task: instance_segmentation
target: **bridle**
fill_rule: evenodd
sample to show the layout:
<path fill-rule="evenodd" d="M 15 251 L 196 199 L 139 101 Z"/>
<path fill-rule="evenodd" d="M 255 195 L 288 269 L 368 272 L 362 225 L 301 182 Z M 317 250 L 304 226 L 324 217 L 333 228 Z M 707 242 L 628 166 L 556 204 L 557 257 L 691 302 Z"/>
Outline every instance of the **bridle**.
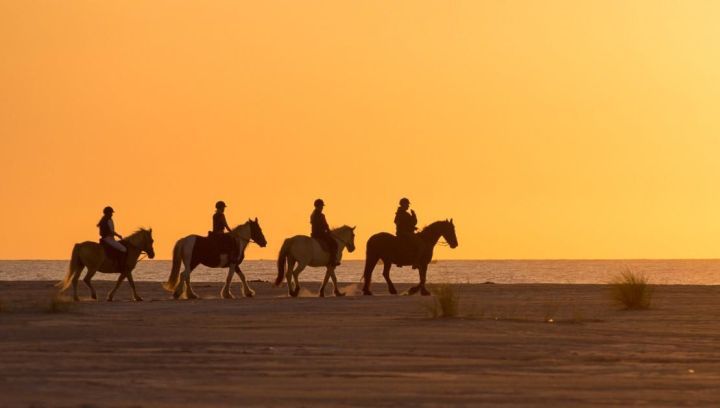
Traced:
<path fill-rule="evenodd" d="M 344 244 L 345 247 L 349 247 L 349 242 L 346 241 L 341 238 L 340 237 L 338 234 L 334 233 L 332 233 L 332 236 L 339 241 Z"/>

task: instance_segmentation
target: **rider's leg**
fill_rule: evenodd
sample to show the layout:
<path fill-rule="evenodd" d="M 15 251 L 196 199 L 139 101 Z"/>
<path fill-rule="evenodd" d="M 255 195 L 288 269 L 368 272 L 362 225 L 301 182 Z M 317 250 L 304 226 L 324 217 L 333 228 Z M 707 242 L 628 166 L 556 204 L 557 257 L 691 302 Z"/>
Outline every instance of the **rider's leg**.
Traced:
<path fill-rule="evenodd" d="M 341 264 L 338 261 L 338 244 L 332 236 L 328 235 L 325 239 L 327 243 L 329 255 L 329 260 L 328 264 L 332 266 L 337 266 Z"/>
<path fill-rule="evenodd" d="M 119 266 L 121 270 L 116 272 L 126 272 L 127 262 L 127 249 L 124 245 L 117 241 L 115 241 L 114 237 L 109 236 L 102 238 L 102 241 L 111 247 L 117 250 L 123 254 L 118 258 Z"/>

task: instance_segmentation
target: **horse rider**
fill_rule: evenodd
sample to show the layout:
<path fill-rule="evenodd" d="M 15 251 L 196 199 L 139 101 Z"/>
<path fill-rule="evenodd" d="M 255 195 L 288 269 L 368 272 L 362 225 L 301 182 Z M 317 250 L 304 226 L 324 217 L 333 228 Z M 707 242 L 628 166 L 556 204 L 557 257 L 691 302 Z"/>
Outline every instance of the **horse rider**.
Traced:
<path fill-rule="evenodd" d="M 401 240 L 409 244 L 413 251 L 413 257 L 412 268 L 417 269 L 420 263 L 420 259 L 423 251 L 424 244 L 420 237 L 415 234 L 417 222 L 417 217 L 414 210 L 410 210 L 410 213 L 407 213 L 411 202 L 406 198 L 402 198 L 399 203 L 399 206 L 396 212 L 394 222 L 396 225 L 396 236 Z"/>
<path fill-rule="evenodd" d="M 312 228 L 311 237 L 325 243 L 329 254 L 329 260 L 328 264 L 331 266 L 336 266 L 341 264 L 337 261 L 337 255 L 338 245 L 330 230 L 329 226 L 323 213 L 324 203 L 323 199 L 316 199 L 314 203 L 314 210 L 311 215 L 310 220 Z"/>
<path fill-rule="evenodd" d="M 103 209 L 103 216 L 96 225 L 99 229 L 100 241 L 110 247 L 118 251 L 124 255 L 118 259 L 124 269 L 127 256 L 127 249 L 125 245 L 115 240 L 115 236 L 123 240 L 123 236 L 115 231 L 115 227 L 112 218 L 114 211 L 112 207 L 108 206 Z"/>
<path fill-rule="evenodd" d="M 215 205 L 216 211 L 213 215 L 213 228 L 209 236 L 210 238 L 214 240 L 221 253 L 227 253 L 230 260 L 232 260 L 238 265 L 242 260 L 238 259 L 238 246 L 233 236 L 229 234 L 225 234 L 225 231 L 232 232 L 231 228 L 228 225 L 224 212 L 224 211 L 227 206 L 223 200 L 217 201 Z"/>

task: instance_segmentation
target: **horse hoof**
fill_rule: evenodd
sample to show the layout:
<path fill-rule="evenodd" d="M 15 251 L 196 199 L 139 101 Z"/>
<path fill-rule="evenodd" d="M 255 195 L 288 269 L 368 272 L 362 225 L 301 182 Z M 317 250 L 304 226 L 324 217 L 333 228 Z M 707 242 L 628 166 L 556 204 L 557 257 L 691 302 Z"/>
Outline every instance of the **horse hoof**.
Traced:
<path fill-rule="evenodd" d="M 335 292 L 335 296 L 337 297 L 341 297 L 346 296 L 346 294 L 342 292 L 337 291 L 339 292 Z"/>
<path fill-rule="evenodd" d="M 76 296 L 74 298 L 73 296 L 73 301 L 78 302 L 80 301 L 80 298 Z"/>
<path fill-rule="evenodd" d="M 221 298 L 224 299 L 235 299 L 235 296 L 228 292 L 229 293 L 221 293 Z"/>
<path fill-rule="evenodd" d="M 244 293 L 245 297 L 249 298 L 253 298 L 255 296 L 255 292 L 246 292 Z"/>
<path fill-rule="evenodd" d="M 373 296 L 373 293 L 369 290 L 363 290 L 363 295 L 366 296 Z"/>
<path fill-rule="evenodd" d="M 397 291 L 394 287 L 389 289 L 389 293 L 392 295 L 397 295 L 398 293 Z"/>
<path fill-rule="evenodd" d="M 144 300 L 142 299 L 144 298 L 137 296 L 139 297 L 135 297 L 134 300 L 135 301 L 139 302 Z"/>
<path fill-rule="evenodd" d="M 424 289 L 421 290 L 421 295 L 424 296 L 430 296 L 431 294 L 428 290 Z"/>
<path fill-rule="evenodd" d="M 113 298 L 111 297 L 109 297 L 105 300 L 108 302 L 112 302 L 113 300 Z"/>
<path fill-rule="evenodd" d="M 419 288 L 417 287 L 410 287 L 412 288 L 408 289 L 407 294 L 408 295 L 410 296 L 416 294 L 419 290 Z"/>
<path fill-rule="evenodd" d="M 325 297 L 324 291 L 321 291 L 318 296 L 319 297 Z"/>
<path fill-rule="evenodd" d="M 91 295 L 91 299 L 93 300 L 97 300 L 97 296 L 95 295 Z"/>

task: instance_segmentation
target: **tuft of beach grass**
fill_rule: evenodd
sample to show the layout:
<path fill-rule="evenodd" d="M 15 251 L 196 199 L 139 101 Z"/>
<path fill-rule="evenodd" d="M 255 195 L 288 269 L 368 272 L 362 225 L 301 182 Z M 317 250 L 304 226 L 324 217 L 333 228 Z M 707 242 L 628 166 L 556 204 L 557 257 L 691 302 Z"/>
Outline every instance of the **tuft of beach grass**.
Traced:
<path fill-rule="evenodd" d="M 429 289 L 433 295 L 432 302 L 423 305 L 431 318 L 454 318 L 459 316 L 460 310 L 460 298 L 451 285 L 447 284 L 435 286 Z"/>
<path fill-rule="evenodd" d="M 629 269 L 626 269 L 610 283 L 611 296 L 614 302 L 626 310 L 641 310 L 650 308 L 653 294 L 653 289 L 649 283 L 649 279 L 644 274 L 635 272 Z"/>
<path fill-rule="evenodd" d="M 72 307 L 73 303 L 62 296 L 63 295 L 56 294 L 51 298 L 49 303 L 47 307 L 47 313 L 64 313 L 70 311 L 71 307 Z"/>

